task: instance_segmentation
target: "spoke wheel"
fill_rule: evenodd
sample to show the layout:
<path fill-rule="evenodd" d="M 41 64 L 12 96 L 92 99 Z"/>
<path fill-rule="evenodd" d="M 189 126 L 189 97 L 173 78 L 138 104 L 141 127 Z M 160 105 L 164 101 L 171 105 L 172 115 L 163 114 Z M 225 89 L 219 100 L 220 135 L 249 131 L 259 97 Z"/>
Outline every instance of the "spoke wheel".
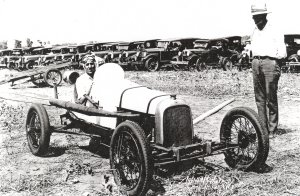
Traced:
<path fill-rule="evenodd" d="M 230 60 L 226 58 L 223 62 L 224 62 L 223 65 L 223 70 L 225 71 L 234 69 L 233 68 L 233 62 Z"/>
<path fill-rule="evenodd" d="M 239 169 L 243 170 L 247 170 L 260 167 L 263 163 L 264 164 L 267 158 L 269 149 L 269 140 L 267 130 L 263 129 L 260 122 L 257 114 L 252 109 L 244 107 L 238 107 L 229 111 L 224 118 L 221 125 L 220 136 L 220 141 L 228 147 L 234 145 L 237 147 L 229 149 L 224 152 L 225 157 L 225 161 L 230 167 Z"/>
<path fill-rule="evenodd" d="M 180 65 L 178 64 L 172 64 L 173 69 L 176 71 L 181 71 L 182 69 Z M 179 62 L 179 60 L 180 62 L 179 57 L 173 57 L 172 60 L 173 61 Z"/>
<path fill-rule="evenodd" d="M 151 72 L 154 72 L 159 70 L 160 69 L 160 65 L 157 59 L 153 58 L 150 58 L 146 60 L 145 65 L 146 69 Z"/>
<path fill-rule="evenodd" d="M 187 67 L 189 71 L 198 71 L 197 62 L 196 60 L 190 60 L 188 64 L 188 67 Z"/>
<path fill-rule="evenodd" d="M 149 143 L 147 142 L 145 134 L 143 130 L 137 123 L 130 121 L 125 121 L 120 124 L 115 130 L 112 137 L 110 147 L 110 164 L 112 169 L 114 169 L 114 177 L 116 182 L 124 192 L 128 195 L 145 195 L 148 189 L 150 182 L 152 178 L 152 174 L 153 170 L 151 165 L 149 156 L 150 150 Z"/>
<path fill-rule="evenodd" d="M 207 66 L 205 62 L 204 62 L 199 58 L 196 62 L 196 70 L 199 71 L 203 71 L 207 70 Z"/>
<path fill-rule="evenodd" d="M 26 123 L 25 130 L 26 128 L 26 135 L 29 148 L 32 154 L 36 155 L 37 156 L 41 156 L 45 155 L 48 149 L 50 140 L 50 125 L 48 115 L 45 109 L 42 105 L 38 104 L 33 104 L 30 108 L 27 114 Z"/>
<path fill-rule="evenodd" d="M 58 85 L 61 83 L 62 79 L 62 75 L 60 71 L 56 69 L 51 69 L 47 70 L 44 74 L 44 80 L 46 83 L 48 85 L 52 87 L 54 86 L 54 84 L 55 82 L 57 86 Z"/>

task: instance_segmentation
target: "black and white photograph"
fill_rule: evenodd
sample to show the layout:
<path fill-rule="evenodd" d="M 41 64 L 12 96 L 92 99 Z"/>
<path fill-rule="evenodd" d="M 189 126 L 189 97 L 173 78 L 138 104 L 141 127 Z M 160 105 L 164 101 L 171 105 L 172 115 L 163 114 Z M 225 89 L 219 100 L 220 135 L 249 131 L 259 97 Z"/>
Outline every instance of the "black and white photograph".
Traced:
<path fill-rule="evenodd" d="M 294 0 L 278 1 L 262 0 L 48 0 L 0 0 L 0 195 L 7 196 L 185 196 L 285 196 L 300 195 L 300 26 L 298 22 L 300 1 Z"/>

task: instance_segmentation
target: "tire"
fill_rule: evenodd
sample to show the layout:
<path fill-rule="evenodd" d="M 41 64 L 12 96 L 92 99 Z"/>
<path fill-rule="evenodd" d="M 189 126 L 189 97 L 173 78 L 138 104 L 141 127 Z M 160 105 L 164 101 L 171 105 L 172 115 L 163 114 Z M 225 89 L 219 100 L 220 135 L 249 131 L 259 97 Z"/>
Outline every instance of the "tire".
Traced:
<path fill-rule="evenodd" d="M 130 121 L 126 121 L 119 124 L 113 133 L 110 145 L 110 163 L 111 167 L 114 171 L 114 176 L 116 184 L 120 186 L 121 191 L 128 195 L 145 195 L 148 190 L 150 183 L 152 179 L 153 171 L 152 164 L 150 160 L 150 147 L 143 130 L 137 123 Z M 131 173 L 131 175 L 126 175 L 127 171 Z"/>
<path fill-rule="evenodd" d="M 172 64 L 173 69 L 176 71 L 181 71 L 182 70 L 180 65 L 176 64 Z M 174 57 L 173 56 L 172 61 L 176 61 L 179 62 L 179 57 Z"/>
<path fill-rule="evenodd" d="M 230 59 L 226 58 L 227 59 L 224 59 L 222 66 L 222 67 L 224 71 L 231 70 L 233 69 L 233 63 Z"/>
<path fill-rule="evenodd" d="M 54 85 L 55 82 L 57 86 L 61 83 L 62 79 L 62 75 L 60 71 L 57 69 L 51 69 L 47 70 L 44 74 L 44 80 L 47 85 L 53 87 Z"/>
<path fill-rule="evenodd" d="M 50 129 L 50 125 L 48 115 L 44 107 L 40 104 L 32 104 L 28 111 L 27 115 L 25 128 L 26 130 L 26 136 L 29 148 L 32 154 L 36 156 L 43 156 L 46 154 L 49 147 L 50 137 L 51 134 Z"/>
<path fill-rule="evenodd" d="M 203 71 L 207 70 L 207 66 L 205 62 L 204 63 L 201 59 L 197 59 L 196 64 L 196 70 L 199 71 Z"/>
<path fill-rule="evenodd" d="M 47 86 L 44 79 L 42 75 L 35 75 L 37 76 L 32 76 L 31 78 L 31 82 L 38 87 L 43 87 Z"/>
<path fill-rule="evenodd" d="M 29 62 L 25 65 L 28 70 L 33 69 L 34 63 L 33 62 Z"/>
<path fill-rule="evenodd" d="M 191 59 L 188 63 L 187 69 L 190 71 L 198 71 L 197 62 L 197 60 L 195 59 Z"/>
<path fill-rule="evenodd" d="M 145 67 L 148 71 L 153 72 L 158 71 L 160 69 L 160 65 L 157 59 L 152 57 L 151 57 L 145 61 Z"/>
<path fill-rule="evenodd" d="M 220 130 L 220 139 L 221 143 L 228 146 L 228 144 L 239 145 L 235 148 L 228 149 L 224 152 L 225 162 L 232 168 L 243 170 L 249 170 L 253 169 L 258 168 L 264 164 L 267 159 L 269 150 L 269 139 L 267 130 L 263 129 L 263 127 L 256 112 L 249 108 L 245 107 L 238 107 L 234 108 L 227 113 L 222 122 Z M 256 149 L 251 149 L 253 147 Z"/>

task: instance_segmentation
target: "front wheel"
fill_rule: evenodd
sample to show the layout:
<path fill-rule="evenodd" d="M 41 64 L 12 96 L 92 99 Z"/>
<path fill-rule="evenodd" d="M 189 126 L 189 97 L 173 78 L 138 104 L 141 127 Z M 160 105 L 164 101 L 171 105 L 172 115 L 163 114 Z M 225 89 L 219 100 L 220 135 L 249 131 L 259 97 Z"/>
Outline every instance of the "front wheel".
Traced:
<path fill-rule="evenodd" d="M 223 62 L 223 65 L 222 66 L 224 71 L 231 70 L 233 69 L 233 63 L 230 59 L 226 58 Z"/>
<path fill-rule="evenodd" d="M 245 107 L 238 107 L 234 108 L 227 113 L 222 122 L 220 132 L 220 140 L 222 144 L 226 145 L 227 149 L 224 153 L 225 161 L 230 167 L 239 169 L 244 170 L 248 170 L 258 168 L 264 164 L 267 159 L 268 154 L 269 150 L 269 140 L 267 130 L 263 129 L 262 125 L 256 112 L 249 108 Z"/>
<path fill-rule="evenodd" d="M 152 177 L 153 167 L 152 169 L 150 158 L 150 147 L 143 130 L 137 123 L 130 121 L 126 121 L 119 124 L 113 133 L 110 145 L 110 163 L 111 167 L 114 171 L 114 176 L 116 184 L 120 186 L 121 190 L 125 192 L 127 196 L 128 195 L 145 195 L 148 190 Z"/>
<path fill-rule="evenodd" d="M 47 70 L 44 74 L 44 79 L 46 84 L 52 87 L 54 86 L 54 82 L 57 86 L 58 85 L 61 83 L 62 79 L 62 75 L 60 71 L 56 69 L 51 69 Z"/>
<path fill-rule="evenodd" d="M 160 69 L 160 65 L 157 59 L 155 58 L 150 58 L 146 60 L 145 65 L 146 69 L 151 72 L 154 72 L 159 70 Z"/>
<path fill-rule="evenodd" d="M 202 71 L 207 70 L 207 66 L 205 62 L 203 60 L 199 59 L 196 61 L 196 67 L 197 71 Z"/>
<path fill-rule="evenodd" d="M 29 109 L 27 115 L 25 129 L 26 127 L 26 135 L 29 148 L 32 154 L 37 156 L 41 156 L 45 155 L 48 149 L 50 140 L 50 125 L 48 115 L 43 105 L 39 104 L 33 104 Z"/>

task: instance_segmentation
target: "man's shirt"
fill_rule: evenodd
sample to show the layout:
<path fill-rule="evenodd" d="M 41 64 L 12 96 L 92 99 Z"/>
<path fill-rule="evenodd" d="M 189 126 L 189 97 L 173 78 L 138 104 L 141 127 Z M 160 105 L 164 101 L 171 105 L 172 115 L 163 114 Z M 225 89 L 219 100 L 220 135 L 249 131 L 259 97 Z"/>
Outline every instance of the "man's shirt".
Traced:
<path fill-rule="evenodd" d="M 93 78 L 88 75 L 89 74 L 84 73 L 84 74 L 80 76 L 77 80 L 75 84 L 74 93 L 75 102 L 78 99 L 83 98 L 83 95 L 89 95 L 93 84 Z"/>
<path fill-rule="evenodd" d="M 255 28 L 252 36 L 251 45 L 253 56 L 267 56 L 279 59 L 285 58 L 287 55 L 286 50 L 286 46 L 284 40 L 284 36 L 278 29 L 274 29 L 270 24 L 270 22 L 269 21 L 261 31 L 257 27 Z"/>

